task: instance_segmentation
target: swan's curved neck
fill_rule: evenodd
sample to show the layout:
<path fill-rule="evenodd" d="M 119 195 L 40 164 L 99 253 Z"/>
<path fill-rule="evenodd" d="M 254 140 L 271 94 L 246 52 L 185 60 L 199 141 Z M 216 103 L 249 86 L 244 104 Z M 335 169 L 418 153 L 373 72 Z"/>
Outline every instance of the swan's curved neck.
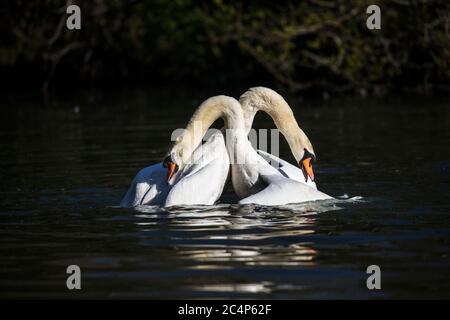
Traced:
<path fill-rule="evenodd" d="M 298 124 L 290 107 L 283 97 L 276 92 L 270 89 L 262 87 L 257 87 L 250 89 L 241 96 L 239 101 L 242 107 L 244 115 L 245 127 L 248 133 L 250 132 L 255 115 L 259 110 L 266 112 L 272 119 L 287 141 L 293 154 L 297 161 L 300 161 L 303 154 L 303 150 L 306 148 L 309 152 L 314 153 L 312 145 L 308 138 Z"/>
<path fill-rule="evenodd" d="M 237 100 L 231 97 L 225 96 L 216 96 L 208 99 L 203 102 L 194 113 L 181 136 L 177 140 L 176 144 L 182 147 L 186 158 L 188 158 L 196 148 L 200 145 L 205 134 L 209 128 L 217 119 L 221 118 L 224 120 L 226 129 L 238 129 L 242 130 L 244 127 L 244 121 L 242 108 Z"/>

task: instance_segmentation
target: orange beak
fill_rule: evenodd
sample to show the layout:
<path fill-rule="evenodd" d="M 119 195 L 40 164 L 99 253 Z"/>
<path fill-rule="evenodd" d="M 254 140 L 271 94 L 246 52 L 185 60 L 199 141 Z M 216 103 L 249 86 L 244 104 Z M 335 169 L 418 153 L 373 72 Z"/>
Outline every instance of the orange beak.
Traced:
<path fill-rule="evenodd" d="M 168 162 L 168 169 L 167 182 L 169 182 L 173 175 L 174 175 L 176 166 L 173 162 Z"/>
<path fill-rule="evenodd" d="M 314 174 L 311 162 L 312 158 L 310 156 L 302 161 L 302 170 L 305 177 L 305 181 L 306 183 L 308 179 L 308 175 L 310 177 L 311 181 L 314 181 Z"/>

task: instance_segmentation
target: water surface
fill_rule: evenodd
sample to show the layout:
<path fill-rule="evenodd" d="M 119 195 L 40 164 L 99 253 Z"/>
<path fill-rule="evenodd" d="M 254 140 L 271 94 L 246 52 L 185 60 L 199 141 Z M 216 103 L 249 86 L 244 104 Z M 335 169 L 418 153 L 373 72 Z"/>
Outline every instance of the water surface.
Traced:
<path fill-rule="evenodd" d="M 120 209 L 118 204 L 135 173 L 142 167 L 160 161 L 170 144 L 170 131 L 184 125 L 197 104 L 210 94 L 195 92 L 184 94 L 138 91 L 87 94 L 54 101 L 46 107 L 38 100 L 13 95 L 2 98 L 0 117 L 0 178 L 0 296 L 4 298 L 387 298 L 450 297 L 450 208 L 449 197 L 450 147 L 449 104 L 445 99 L 402 97 L 372 101 L 368 99 L 347 99 L 334 102 L 326 101 L 294 105 L 296 116 L 314 145 L 319 161 L 315 168 L 319 189 L 341 200 L 278 207 L 242 206 L 224 203 L 209 207 L 180 207 L 165 209 L 141 207 L 136 210 Z M 82 270 L 82 291 L 66 290 L 66 266 L 77 264 Z M 382 269 L 382 290 L 369 291 L 366 287 L 366 267 L 374 263 Z M 255 127 L 273 127 L 267 116 L 258 115 Z M 281 151 L 283 159 L 293 160 L 283 140 Z"/>

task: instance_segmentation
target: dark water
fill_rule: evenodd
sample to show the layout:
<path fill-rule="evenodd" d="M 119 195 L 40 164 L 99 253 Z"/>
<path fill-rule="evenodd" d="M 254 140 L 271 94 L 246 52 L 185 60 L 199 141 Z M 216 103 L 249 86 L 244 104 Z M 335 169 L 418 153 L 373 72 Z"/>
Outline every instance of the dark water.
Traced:
<path fill-rule="evenodd" d="M 224 204 L 213 207 L 126 210 L 116 207 L 134 175 L 141 168 L 160 160 L 168 147 L 171 130 L 183 126 L 197 103 L 208 96 L 194 92 L 179 96 L 172 92 L 144 93 L 140 91 L 125 92 L 66 99 L 49 106 L 15 95 L 3 96 L 1 105 L 0 152 L 0 296 L 11 298 L 369 298 L 413 298 L 450 297 L 450 210 L 449 191 L 450 169 L 450 128 L 449 103 L 445 99 L 401 97 L 376 101 L 347 99 L 337 102 L 326 101 L 296 108 L 296 116 L 312 141 L 319 159 L 316 170 L 320 190 L 345 200 L 275 208 L 229 205 Z M 66 266 L 77 264 L 82 268 L 82 291 L 66 290 Z M 373 264 L 381 266 L 382 290 L 369 291 L 366 287 L 366 267 Z M 256 125 L 260 127 L 272 126 L 268 117 L 259 114 Z M 281 157 L 292 160 L 284 142 Z"/>

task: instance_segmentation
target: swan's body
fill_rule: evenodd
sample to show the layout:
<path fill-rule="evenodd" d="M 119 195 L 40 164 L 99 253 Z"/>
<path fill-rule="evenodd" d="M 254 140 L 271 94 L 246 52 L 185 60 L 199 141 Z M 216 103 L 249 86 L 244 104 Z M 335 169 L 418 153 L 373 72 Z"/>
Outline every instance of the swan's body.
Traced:
<path fill-rule="evenodd" d="M 315 183 L 312 187 L 306 183 L 302 172 L 292 170 L 292 166 L 282 165 L 279 169 L 275 169 L 259 153 L 265 154 L 267 158 L 269 154 L 259 151 L 255 151 L 250 142 L 246 139 L 246 135 L 237 133 L 235 138 L 243 141 L 235 144 L 239 147 L 234 151 L 241 157 L 247 159 L 247 162 L 241 164 L 232 162 L 231 166 L 232 170 L 232 178 L 233 188 L 240 199 L 239 204 L 282 205 L 286 204 L 320 200 L 331 199 L 331 197 L 323 193 L 315 188 Z M 276 158 L 284 164 L 287 164 L 282 159 Z M 294 178 L 290 178 L 286 172 L 290 173 Z"/>
<path fill-rule="evenodd" d="M 123 198 L 120 204 L 121 207 L 131 207 L 148 204 L 151 205 L 163 205 L 170 189 L 170 187 L 166 181 L 167 172 L 161 162 L 144 168 L 139 171 L 134 178 L 127 192 Z"/>
<path fill-rule="evenodd" d="M 203 144 L 196 149 L 191 158 L 191 162 L 186 165 L 177 175 L 174 184 L 169 193 L 164 206 L 182 205 L 211 205 L 215 204 L 222 194 L 228 178 L 230 166 L 229 158 L 225 144 L 225 139 L 221 131 L 215 133 Z"/>
<path fill-rule="evenodd" d="M 129 189 L 120 204 L 123 207 L 132 207 L 140 205 L 154 205 L 163 206 L 186 205 L 213 205 L 221 196 L 229 174 L 229 167 L 230 163 L 222 132 L 216 132 L 200 147 L 196 149 L 192 155 L 192 162 L 187 164 L 176 176 L 174 180 L 169 183 L 167 181 L 167 169 L 163 167 L 162 162 L 153 165 L 140 170 L 133 180 Z"/>
<path fill-rule="evenodd" d="M 259 192 L 243 199 L 239 201 L 239 204 L 255 204 L 271 206 L 272 205 L 281 205 L 321 200 L 331 199 L 333 198 L 302 182 L 287 178 L 278 174 L 274 174 L 268 175 L 260 174 L 261 178 L 267 186 L 266 188 Z"/>
<path fill-rule="evenodd" d="M 313 152 L 312 146 L 303 131 L 299 128 L 290 108 L 281 96 L 272 90 L 260 87 L 251 89 L 241 96 L 240 103 L 231 97 L 219 96 L 208 99 L 199 107 L 192 117 L 186 129 L 188 134 L 178 138 L 168 155 L 180 165 L 180 169 L 174 177 L 167 182 L 167 169 L 160 163 L 142 169 L 136 176 L 121 203 L 124 208 L 140 205 L 156 205 L 163 206 L 203 204 L 212 205 L 220 198 L 228 177 L 231 158 L 245 159 L 244 162 L 233 159 L 231 168 L 233 188 L 240 199 L 240 203 L 255 203 L 267 205 L 275 205 L 325 199 L 331 198 L 316 189 L 315 183 L 309 179 L 305 180 L 305 175 L 300 169 L 279 158 L 260 150 L 255 151 L 247 138 L 256 112 L 260 110 L 267 112 L 274 120 L 277 126 L 286 138 L 297 161 L 303 156 L 302 146 Z M 226 129 L 232 129 L 226 145 L 223 134 L 219 132 L 214 134 L 200 147 L 204 133 L 215 120 L 220 117 L 224 119 Z M 201 122 L 200 134 L 194 130 L 195 122 Z M 270 166 L 269 161 L 278 168 Z"/>
<path fill-rule="evenodd" d="M 226 146 L 231 163 L 232 179 L 233 187 L 236 193 L 240 198 L 244 198 L 238 203 L 251 203 L 269 205 L 277 205 L 317 200 L 330 199 L 331 197 L 319 191 L 303 182 L 288 178 L 272 166 L 260 155 L 253 148 L 247 137 L 247 131 L 245 127 L 243 111 L 241 105 L 236 99 L 225 96 L 216 96 L 205 101 L 196 113 L 199 119 L 204 117 L 208 119 L 205 123 L 212 124 L 220 114 L 224 119 L 226 131 Z M 190 143 L 198 139 L 193 138 Z M 188 149 L 194 147 L 191 145 Z"/>
<path fill-rule="evenodd" d="M 257 151 L 260 156 L 269 163 L 276 168 L 278 168 L 278 172 L 279 172 L 284 176 L 288 178 L 305 184 L 313 188 L 313 189 L 317 189 L 316 183 L 308 178 L 306 182 L 304 175 L 302 171 L 299 167 L 294 166 L 288 162 L 271 154 L 264 151 L 258 149 Z"/>

